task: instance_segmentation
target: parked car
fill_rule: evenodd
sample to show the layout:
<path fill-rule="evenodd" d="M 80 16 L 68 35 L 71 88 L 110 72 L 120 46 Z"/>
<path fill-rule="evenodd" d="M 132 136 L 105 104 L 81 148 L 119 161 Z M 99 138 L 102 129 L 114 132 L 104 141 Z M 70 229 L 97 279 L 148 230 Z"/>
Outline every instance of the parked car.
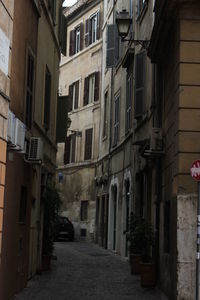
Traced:
<path fill-rule="evenodd" d="M 63 217 L 59 216 L 57 220 L 56 229 L 56 238 L 57 240 L 62 239 L 67 239 L 71 241 L 75 240 L 74 239 L 74 227 L 72 223 L 67 217 Z"/>

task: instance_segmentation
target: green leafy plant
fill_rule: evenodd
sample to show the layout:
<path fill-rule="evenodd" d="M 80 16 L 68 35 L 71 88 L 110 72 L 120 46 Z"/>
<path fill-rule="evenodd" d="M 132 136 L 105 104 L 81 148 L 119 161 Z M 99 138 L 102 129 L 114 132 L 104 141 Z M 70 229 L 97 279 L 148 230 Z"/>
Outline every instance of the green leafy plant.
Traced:
<path fill-rule="evenodd" d="M 56 222 L 59 211 L 61 204 L 61 200 L 57 189 L 53 186 L 48 185 L 45 189 L 44 196 L 43 195 L 44 207 L 44 218 L 43 239 L 43 254 L 46 254 L 51 255 L 53 252 L 53 246 L 55 238 L 56 230 Z"/>
<path fill-rule="evenodd" d="M 139 254 L 141 254 L 144 260 L 145 260 L 149 259 L 150 255 L 149 256 L 150 251 L 150 247 L 153 246 L 154 242 L 153 231 L 151 225 L 147 224 L 144 219 L 141 218 L 136 216 L 132 213 L 131 214 L 129 221 L 129 226 L 128 237 L 130 244 L 130 253 Z"/>

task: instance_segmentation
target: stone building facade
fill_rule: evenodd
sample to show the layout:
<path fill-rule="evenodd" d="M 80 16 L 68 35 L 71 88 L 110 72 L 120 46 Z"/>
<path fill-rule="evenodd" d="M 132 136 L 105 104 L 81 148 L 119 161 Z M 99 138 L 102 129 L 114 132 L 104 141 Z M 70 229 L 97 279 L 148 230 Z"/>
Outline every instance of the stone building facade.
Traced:
<path fill-rule="evenodd" d="M 3 213 L 3 232 L 1 240 L 2 246 L 0 269 L 0 298 L 5 300 L 9 299 L 17 292 L 26 286 L 28 279 L 35 275 L 37 271 L 41 271 L 42 265 L 43 217 L 44 208 L 43 193 L 46 185 L 54 182 L 56 163 L 56 119 L 58 84 L 58 77 L 61 43 L 61 26 L 62 0 L 57 1 L 47 0 L 42 1 L 21 0 L 17 1 L 1 1 L 0 11 L 2 27 L 0 47 L 1 51 L 6 51 L 5 36 L 9 37 L 7 42 L 10 47 L 10 61 L 8 73 L 5 66 L 1 71 L 1 118 L 8 119 L 5 125 L 1 122 L 0 129 L 4 128 L 3 144 L 0 148 L 0 156 L 3 164 L 1 169 L 1 205 Z"/>
<path fill-rule="evenodd" d="M 94 239 L 95 213 L 95 188 L 94 184 L 95 172 L 95 163 L 98 157 L 99 141 L 100 106 L 101 74 L 102 70 L 101 63 L 102 37 L 101 34 L 103 2 L 98 0 L 94 1 L 78 1 L 75 5 L 70 8 L 66 8 L 64 13 L 67 18 L 67 53 L 62 58 L 60 66 L 60 72 L 59 91 L 62 96 L 68 95 L 68 116 L 71 121 L 71 125 L 68 131 L 65 143 L 58 143 L 58 173 L 59 181 L 58 186 L 63 200 L 62 214 L 68 216 L 80 229 L 81 236 Z"/>

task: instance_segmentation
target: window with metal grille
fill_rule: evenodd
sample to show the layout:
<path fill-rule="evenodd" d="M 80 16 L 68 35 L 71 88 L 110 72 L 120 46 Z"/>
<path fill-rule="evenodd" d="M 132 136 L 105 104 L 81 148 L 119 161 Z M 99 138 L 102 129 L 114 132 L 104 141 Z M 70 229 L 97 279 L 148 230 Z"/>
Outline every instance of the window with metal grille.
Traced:
<path fill-rule="evenodd" d="M 49 70 L 47 66 L 46 66 L 45 83 L 45 89 L 44 106 L 44 127 L 47 129 L 49 129 L 50 125 L 50 113 L 51 95 L 51 75 Z"/>
<path fill-rule="evenodd" d="M 91 159 L 92 157 L 92 148 L 93 132 L 93 128 L 89 128 L 91 129 L 87 129 L 85 132 L 85 152 L 84 159 L 87 160 Z"/>
<path fill-rule="evenodd" d="M 80 218 L 81 221 L 87 221 L 88 217 L 88 201 L 81 201 L 81 205 Z"/>
<path fill-rule="evenodd" d="M 30 128 L 31 128 L 32 122 L 32 109 L 33 105 L 34 89 L 34 71 L 35 73 L 34 66 L 34 58 L 30 51 L 28 50 L 27 60 L 26 71 L 26 119 L 25 119 L 27 127 Z"/>
<path fill-rule="evenodd" d="M 115 97 L 114 104 L 114 131 L 113 144 L 114 146 L 117 145 L 118 141 L 119 141 L 119 127 L 120 123 L 119 119 L 120 113 L 120 96 L 119 94 Z"/>

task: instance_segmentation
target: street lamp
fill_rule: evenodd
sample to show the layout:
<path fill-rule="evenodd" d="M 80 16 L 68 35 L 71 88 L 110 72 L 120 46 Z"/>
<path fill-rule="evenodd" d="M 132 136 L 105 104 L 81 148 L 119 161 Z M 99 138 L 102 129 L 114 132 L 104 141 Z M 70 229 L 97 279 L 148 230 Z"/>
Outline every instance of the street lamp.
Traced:
<path fill-rule="evenodd" d="M 72 121 L 68 116 L 67 123 L 67 127 L 68 131 L 72 132 L 74 134 L 78 137 L 82 137 L 82 132 L 81 131 L 71 130 L 69 129 L 71 125 Z"/>
<path fill-rule="evenodd" d="M 133 43 L 137 45 L 140 44 L 144 49 L 148 49 L 150 41 L 146 40 L 136 40 L 132 38 L 126 39 L 127 36 L 129 32 L 130 26 L 132 22 L 132 18 L 129 15 L 128 11 L 125 10 L 127 9 L 122 9 L 122 11 L 117 13 L 116 16 L 116 23 L 118 30 L 119 36 L 121 36 L 121 38 L 122 42 L 127 41 L 133 42 Z"/>

